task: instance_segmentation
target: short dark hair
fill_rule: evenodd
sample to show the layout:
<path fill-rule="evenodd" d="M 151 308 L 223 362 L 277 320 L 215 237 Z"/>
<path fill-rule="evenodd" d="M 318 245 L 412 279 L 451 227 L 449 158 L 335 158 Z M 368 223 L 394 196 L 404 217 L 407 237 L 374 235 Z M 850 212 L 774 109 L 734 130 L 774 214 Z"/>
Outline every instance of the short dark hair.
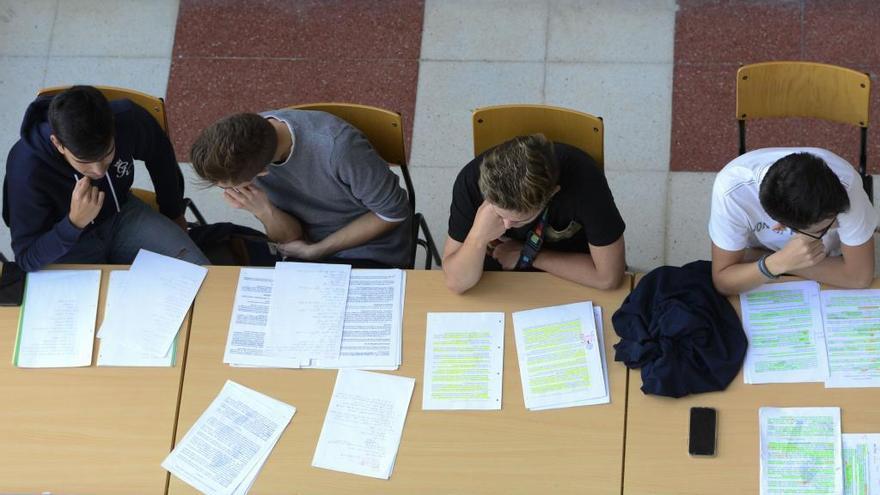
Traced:
<path fill-rule="evenodd" d="M 480 165 L 479 187 L 485 199 L 503 209 L 521 212 L 531 212 L 544 207 L 554 193 L 559 177 L 559 168 L 555 155 L 553 143 L 540 133 L 526 136 L 520 136 L 499 145 L 486 153 Z"/>
<path fill-rule="evenodd" d="M 212 183 L 224 182 L 239 183 L 251 180 L 268 164 L 273 160 L 278 143 L 277 135 L 273 126 L 261 115 L 250 113 L 238 113 L 223 118 L 202 131 L 192 146 L 190 156 L 195 172 L 203 179 Z"/>
<path fill-rule="evenodd" d="M 97 160 L 107 153 L 115 134 L 114 116 L 107 99 L 99 90 L 91 86 L 73 86 L 54 96 L 48 108 L 48 120 L 55 138 L 76 157 L 83 160 Z"/>
<path fill-rule="evenodd" d="M 806 152 L 788 154 L 772 164 L 760 185 L 760 203 L 770 217 L 788 227 L 802 230 L 849 210 L 850 203 L 847 191 L 839 179 L 822 158 Z"/>

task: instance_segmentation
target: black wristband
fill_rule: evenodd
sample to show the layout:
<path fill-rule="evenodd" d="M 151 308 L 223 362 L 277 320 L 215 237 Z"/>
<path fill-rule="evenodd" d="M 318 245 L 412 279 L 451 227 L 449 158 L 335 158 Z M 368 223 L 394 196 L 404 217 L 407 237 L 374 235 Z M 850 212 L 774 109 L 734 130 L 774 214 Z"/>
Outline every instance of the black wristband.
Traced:
<path fill-rule="evenodd" d="M 758 262 L 757 262 L 759 270 L 764 276 L 770 279 L 778 279 L 781 275 L 775 275 L 770 271 L 766 265 L 766 259 L 770 254 L 765 254 L 759 258 Z"/>

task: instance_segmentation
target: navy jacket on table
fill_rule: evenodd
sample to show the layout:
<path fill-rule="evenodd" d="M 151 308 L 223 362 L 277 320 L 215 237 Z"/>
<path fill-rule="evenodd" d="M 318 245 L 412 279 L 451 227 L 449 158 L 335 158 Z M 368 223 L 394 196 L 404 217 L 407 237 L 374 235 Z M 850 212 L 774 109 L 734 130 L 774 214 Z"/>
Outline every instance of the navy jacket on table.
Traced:
<path fill-rule="evenodd" d="M 651 271 L 642 279 L 612 318 L 613 327 L 622 340 L 615 345 L 615 360 L 624 362 L 628 368 L 641 368 L 643 393 L 674 397 L 725 389 L 741 369 L 747 347 L 747 340 L 739 317 L 727 299 L 714 289 L 711 274 L 711 264 L 706 261 L 698 261 L 679 267 L 664 266 Z"/>
<path fill-rule="evenodd" d="M 144 160 L 156 191 L 158 205 L 162 214 L 172 219 L 180 216 L 186 210 L 183 198 L 184 183 L 172 146 L 165 133 L 152 116 L 139 106 L 127 100 L 109 102 L 115 119 L 115 156 L 104 178 L 92 181 L 92 185 L 105 192 L 105 199 L 100 212 L 92 224 L 81 230 L 74 226 L 68 217 L 72 192 L 80 175 L 53 146 L 50 140 L 51 130 L 46 116 L 52 97 L 40 97 L 29 105 L 21 127 L 21 138 L 12 148 L 8 156 L 3 194 L 3 219 L 10 228 L 15 261 L 26 271 L 37 270 L 63 256 L 75 245 L 81 234 L 112 218 L 127 200 L 134 176 L 134 160 Z"/>

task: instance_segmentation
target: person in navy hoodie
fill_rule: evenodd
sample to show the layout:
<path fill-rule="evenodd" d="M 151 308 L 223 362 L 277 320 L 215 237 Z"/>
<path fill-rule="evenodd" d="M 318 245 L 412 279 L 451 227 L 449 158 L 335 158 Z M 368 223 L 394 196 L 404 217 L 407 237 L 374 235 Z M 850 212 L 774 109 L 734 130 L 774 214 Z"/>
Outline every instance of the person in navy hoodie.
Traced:
<path fill-rule="evenodd" d="M 51 263 L 97 263 L 130 264 L 141 248 L 199 264 L 209 264 L 208 260 L 188 236 L 184 216 L 183 179 L 170 142 L 158 123 L 144 109 L 128 100 L 108 101 L 100 91 L 90 86 L 74 86 L 53 97 L 38 97 L 27 109 L 21 128 L 21 138 L 9 152 L 3 189 L 3 219 L 10 229 L 15 260 L 26 271 L 36 271 Z M 144 161 L 153 182 L 160 212 L 156 212 L 130 193 L 136 159 Z"/>

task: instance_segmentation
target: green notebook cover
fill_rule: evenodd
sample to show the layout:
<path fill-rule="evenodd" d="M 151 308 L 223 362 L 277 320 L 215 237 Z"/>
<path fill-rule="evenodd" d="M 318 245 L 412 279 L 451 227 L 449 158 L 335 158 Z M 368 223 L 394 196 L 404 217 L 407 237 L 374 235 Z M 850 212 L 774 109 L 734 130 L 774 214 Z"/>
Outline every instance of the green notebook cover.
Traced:
<path fill-rule="evenodd" d="M 17 331 L 16 334 L 16 341 L 14 346 L 13 357 L 12 361 L 14 366 L 18 366 L 19 351 L 21 339 L 23 318 L 26 306 L 27 298 L 27 286 L 29 278 L 29 274 L 25 280 L 24 294 L 22 299 L 22 303 L 20 307 L 20 311 Z"/>

